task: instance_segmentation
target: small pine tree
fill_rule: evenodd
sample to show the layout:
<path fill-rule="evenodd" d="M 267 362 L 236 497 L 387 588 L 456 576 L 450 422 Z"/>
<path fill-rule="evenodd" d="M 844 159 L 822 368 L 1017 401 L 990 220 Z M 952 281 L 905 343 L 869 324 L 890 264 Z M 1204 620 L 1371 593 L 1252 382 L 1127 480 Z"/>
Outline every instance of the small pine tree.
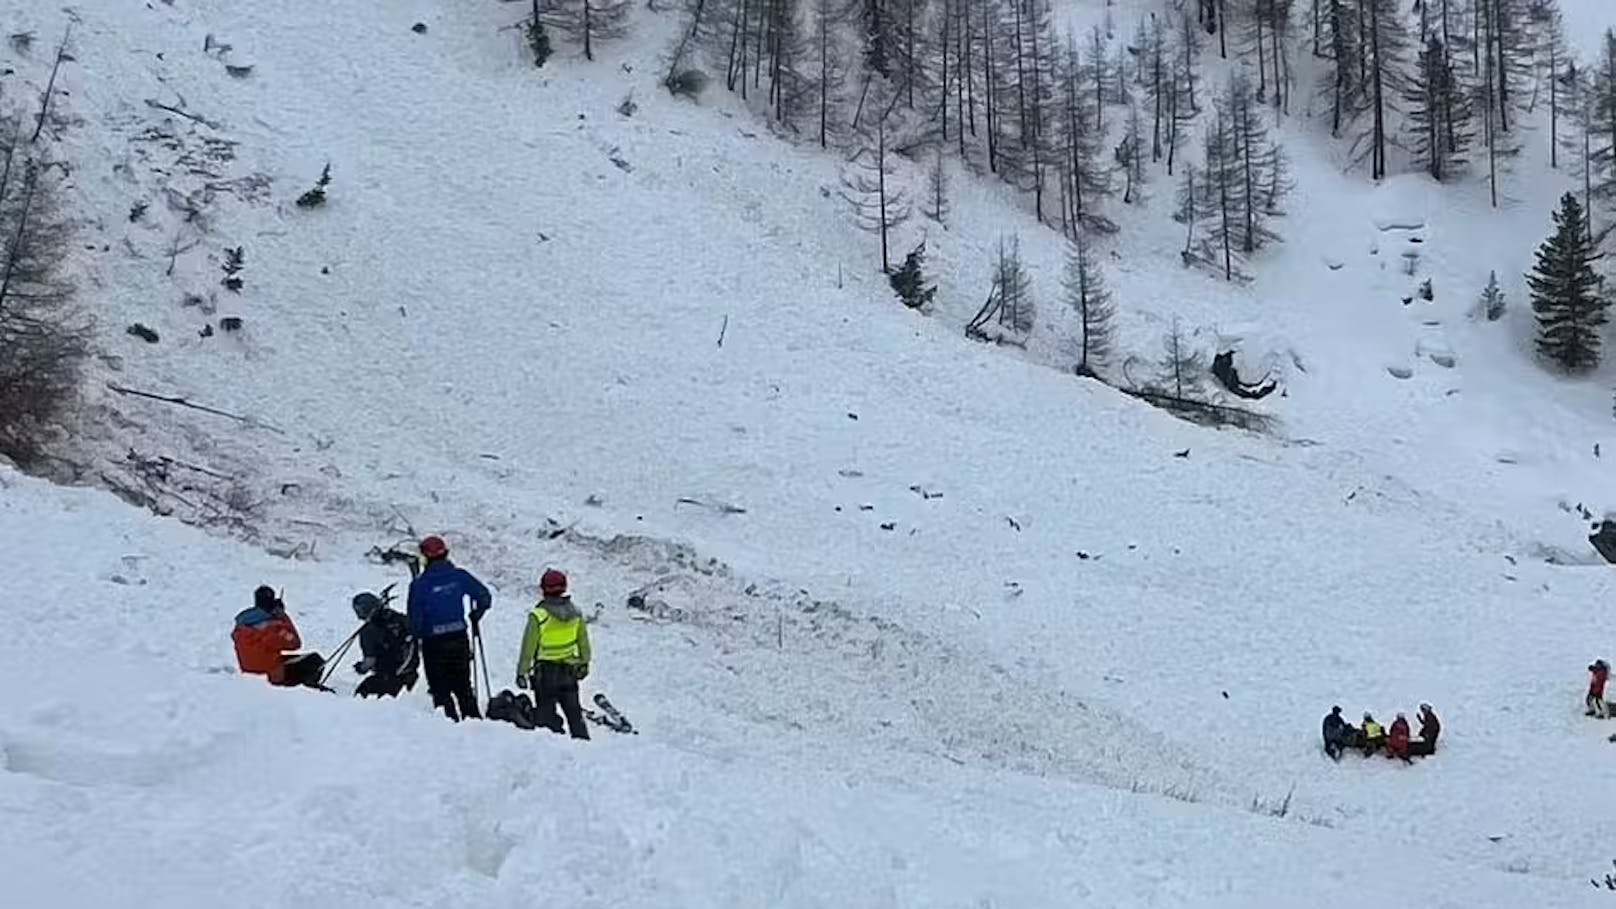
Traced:
<path fill-rule="evenodd" d="M 1588 234 L 1583 209 L 1574 194 L 1567 193 L 1562 197 L 1560 210 L 1553 215 L 1557 231 L 1538 248 L 1536 267 L 1526 277 L 1539 327 L 1536 343 L 1539 354 L 1570 372 L 1585 372 L 1598 366 L 1601 352 L 1600 328 L 1607 320 L 1608 300 L 1602 295 L 1602 280 L 1591 266 L 1602 257 Z"/>
<path fill-rule="evenodd" d="M 239 293 L 243 287 L 244 281 L 240 274 L 244 267 L 244 247 L 225 248 L 225 261 L 222 267 L 225 276 L 220 283 L 227 289 L 233 292 Z"/>
<path fill-rule="evenodd" d="M 331 167 L 329 161 L 325 166 L 315 187 L 307 191 L 296 200 L 296 206 L 303 208 L 310 208 L 322 206 L 326 200 L 325 188 L 331 183 Z"/>
<path fill-rule="evenodd" d="M 536 68 L 542 68 L 551 56 L 552 48 L 548 32 L 535 12 L 535 17 L 527 23 L 525 28 L 528 45 L 533 55 Z"/>
<path fill-rule="evenodd" d="M 1502 318 L 1506 307 L 1505 296 L 1498 283 L 1496 271 L 1490 271 L 1489 280 L 1481 295 L 1479 302 L 1479 307 L 1484 318 L 1488 321 L 1497 321 Z"/>
<path fill-rule="evenodd" d="M 1112 323 L 1115 312 L 1110 293 L 1105 285 L 1103 273 L 1092 255 L 1085 237 L 1080 232 L 1069 245 L 1063 281 L 1067 304 L 1072 307 L 1078 319 L 1080 336 L 1076 343 L 1078 357 L 1074 370 L 1078 375 L 1096 377 L 1098 369 L 1108 365 L 1112 349 Z"/>
<path fill-rule="evenodd" d="M 935 285 L 927 286 L 923 270 L 926 245 L 923 240 L 918 246 L 907 254 L 903 265 L 889 276 L 889 283 L 904 305 L 912 309 L 920 309 L 930 304 L 935 296 L 937 289 Z"/>

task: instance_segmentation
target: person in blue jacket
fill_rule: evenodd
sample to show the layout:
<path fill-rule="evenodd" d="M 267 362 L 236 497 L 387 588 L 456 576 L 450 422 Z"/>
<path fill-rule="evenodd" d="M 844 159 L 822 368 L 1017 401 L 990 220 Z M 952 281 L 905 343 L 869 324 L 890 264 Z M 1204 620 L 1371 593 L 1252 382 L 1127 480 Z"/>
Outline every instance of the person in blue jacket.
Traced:
<path fill-rule="evenodd" d="M 473 686 L 471 641 L 469 636 L 465 602 L 471 600 L 470 628 L 475 631 L 481 618 L 491 606 L 491 593 L 473 575 L 449 562 L 447 545 L 442 538 L 434 535 L 422 540 L 418 548 L 426 563 L 419 576 L 410 583 L 407 601 L 407 617 L 411 632 L 419 642 L 424 673 L 435 706 L 441 707 L 450 718 L 458 722 L 463 717 L 481 719 L 481 713 Z"/>

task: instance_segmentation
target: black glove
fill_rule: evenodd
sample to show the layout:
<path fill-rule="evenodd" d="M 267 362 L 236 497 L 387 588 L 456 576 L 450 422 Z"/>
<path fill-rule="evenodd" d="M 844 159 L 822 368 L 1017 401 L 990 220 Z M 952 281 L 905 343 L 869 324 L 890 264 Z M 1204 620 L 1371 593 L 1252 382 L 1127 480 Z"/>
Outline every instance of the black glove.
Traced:
<path fill-rule="evenodd" d="M 470 620 L 474 630 L 478 628 L 481 619 L 488 609 L 479 607 L 473 609 L 470 614 Z"/>
<path fill-rule="evenodd" d="M 589 668 L 588 664 L 579 664 L 574 667 L 574 674 L 576 679 L 581 681 L 587 678 L 589 674 Z"/>
<path fill-rule="evenodd" d="M 371 671 L 375 664 L 374 658 L 366 658 L 353 664 L 353 669 L 356 674 L 365 674 Z"/>
<path fill-rule="evenodd" d="M 516 677 L 516 686 L 518 689 L 525 690 L 529 689 L 530 685 L 529 678 L 527 675 L 519 674 Z"/>

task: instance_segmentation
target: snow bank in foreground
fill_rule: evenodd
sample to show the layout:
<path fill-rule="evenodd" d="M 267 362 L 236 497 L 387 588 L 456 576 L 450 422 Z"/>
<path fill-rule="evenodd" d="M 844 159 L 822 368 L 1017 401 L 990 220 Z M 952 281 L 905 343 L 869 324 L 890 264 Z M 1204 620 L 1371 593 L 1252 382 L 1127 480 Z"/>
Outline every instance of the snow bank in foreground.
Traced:
<path fill-rule="evenodd" d="M 34 579 L 4 605 L 9 633 L 0 639 L 0 870 L 14 905 L 213 907 L 223 891 L 244 906 L 517 906 L 541 899 L 564 906 L 1354 906 L 1396 899 L 1424 906 L 1578 906 L 1594 892 L 1585 885 L 1461 869 L 1355 834 L 1242 812 L 1056 782 L 881 749 L 871 742 L 783 733 L 706 711 L 676 677 L 659 680 L 679 709 L 635 739 L 606 734 L 588 745 L 493 724 L 451 725 L 430 713 L 420 693 L 388 704 L 278 689 L 222 671 L 229 615 L 257 581 L 277 577 L 307 597 L 371 583 L 371 566 L 289 563 L 138 513 L 99 493 L 56 489 L 6 473 L 0 475 L 0 544 Z M 646 642 L 627 633 L 608 638 L 616 664 L 636 666 Z M 325 628 L 320 617 L 294 611 L 307 628 Z"/>

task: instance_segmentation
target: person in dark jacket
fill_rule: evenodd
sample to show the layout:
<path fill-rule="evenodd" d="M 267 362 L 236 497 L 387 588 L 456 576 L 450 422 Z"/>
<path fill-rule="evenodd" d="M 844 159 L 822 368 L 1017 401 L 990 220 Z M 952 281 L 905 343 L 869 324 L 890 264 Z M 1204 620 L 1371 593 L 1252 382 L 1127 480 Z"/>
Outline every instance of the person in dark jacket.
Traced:
<path fill-rule="evenodd" d="M 396 697 L 402 690 L 412 690 L 418 679 L 419 651 L 405 616 L 389 608 L 381 598 L 371 592 L 362 592 L 353 596 L 352 605 L 356 616 L 364 623 L 359 630 L 358 638 L 363 658 L 353 666 L 356 673 L 366 676 L 359 685 L 355 693 L 362 697 Z"/>
<path fill-rule="evenodd" d="M 1322 735 L 1326 754 L 1334 760 L 1339 761 L 1345 748 L 1351 741 L 1352 730 L 1341 715 L 1342 707 L 1334 706 L 1329 714 L 1322 721 Z"/>
<path fill-rule="evenodd" d="M 474 633 L 481 618 L 491 606 L 491 595 L 488 589 L 470 573 L 452 564 L 448 558 L 449 550 L 442 537 L 430 536 L 421 541 L 419 550 L 426 563 L 420 575 L 411 582 L 408 595 L 407 612 L 409 630 L 419 641 L 424 672 L 434 704 L 457 722 L 463 717 L 481 719 L 481 714 L 475 693 L 472 672 L 472 647 L 468 631 L 466 601 L 470 600 L 470 628 Z"/>
<path fill-rule="evenodd" d="M 1408 754 L 1416 756 L 1429 756 L 1434 754 L 1441 729 L 1441 724 L 1431 705 L 1427 703 L 1421 703 L 1418 717 L 1420 724 L 1418 739 L 1410 743 Z"/>

